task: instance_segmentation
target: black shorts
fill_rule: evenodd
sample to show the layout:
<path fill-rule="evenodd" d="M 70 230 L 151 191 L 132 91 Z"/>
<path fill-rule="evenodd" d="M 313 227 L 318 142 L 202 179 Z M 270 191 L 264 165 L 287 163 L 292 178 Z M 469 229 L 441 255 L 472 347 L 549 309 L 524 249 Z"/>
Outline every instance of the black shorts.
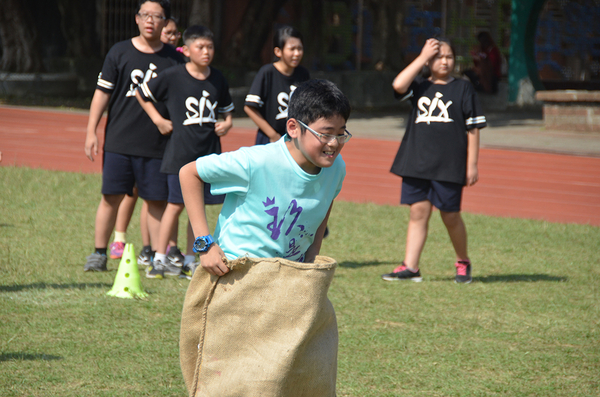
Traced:
<path fill-rule="evenodd" d="M 168 180 L 168 187 L 169 191 L 168 198 L 168 202 L 174 204 L 184 204 L 179 177 L 179 174 L 168 174 L 167 178 Z M 204 196 L 205 204 L 223 204 L 226 195 L 213 195 L 210 191 L 210 184 L 204 182 Z"/>
<path fill-rule="evenodd" d="M 403 177 L 401 193 L 401 204 L 412 204 L 423 201 L 428 200 L 438 209 L 445 212 L 460 212 L 463 186 L 460 184 L 449 182 L 442 182 L 416 178 L 408 177 Z"/>
<path fill-rule="evenodd" d="M 103 159 L 102 194 L 109 195 L 118 195 L 123 194 L 132 195 L 134 186 L 138 187 L 138 194 L 142 199 L 152 201 L 165 201 L 168 197 L 167 176 L 159 171 L 163 160 L 152 158 L 118 154 L 105 151 Z"/>

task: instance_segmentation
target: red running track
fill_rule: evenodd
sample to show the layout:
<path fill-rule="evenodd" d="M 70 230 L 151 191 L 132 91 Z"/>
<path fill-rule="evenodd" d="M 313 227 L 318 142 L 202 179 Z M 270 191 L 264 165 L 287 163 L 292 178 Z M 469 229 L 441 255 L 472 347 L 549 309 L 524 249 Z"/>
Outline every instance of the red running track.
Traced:
<path fill-rule="evenodd" d="M 490 149 L 482 149 L 480 156 L 480 182 L 473 187 L 464 189 L 463 211 L 497 216 L 539 219 L 554 222 L 588 224 L 600 226 L 600 158 Z M 79 113 L 8 107 L 0 107 L 0 150 L 3 156 L 1 166 L 22 166 L 76 172 L 101 173 L 101 155 L 93 162 L 89 161 L 84 154 L 84 143 L 88 114 L 83 112 Z M 399 201 L 401 179 L 391 174 L 389 168 L 398 148 L 399 142 L 354 137 L 341 152 L 347 165 L 347 176 L 339 198 L 346 201 L 396 205 Z M 234 150 L 239 147 L 252 145 L 254 140 L 254 130 L 234 127 L 222 141 L 224 150 Z"/>

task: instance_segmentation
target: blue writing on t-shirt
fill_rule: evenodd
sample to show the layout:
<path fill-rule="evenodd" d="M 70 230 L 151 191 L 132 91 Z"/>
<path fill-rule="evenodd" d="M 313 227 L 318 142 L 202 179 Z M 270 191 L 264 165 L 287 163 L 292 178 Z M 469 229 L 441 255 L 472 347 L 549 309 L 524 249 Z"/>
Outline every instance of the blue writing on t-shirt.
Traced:
<path fill-rule="evenodd" d="M 295 225 L 300 229 L 299 236 L 301 239 L 306 235 L 305 230 L 305 226 L 300 224 L 296 225 L 303 208 L 299 206 L 296 200 L 292 199 L 281 219 L 278 222 L 279 210 L 279 206 L 276 206 L 276 201 L 275 197 L 271 199 L 267 197 L 266 201 L 262 201 L 265 207 L 272 207 L 265 210 L 265 213 L 273 217 L 273 221 L 265 227 L 271 232 L 271 238 L 274 240 L 278 240 L 281 235 L 282 226 L 284 225 L 287 215 L 295 215 L 285 232 L 285 236 L 288 236 L 292 231 Z M 288 258 L 302 254 L 300 250 L 300 244 L 297 244 L 296 238 L 291 238 L 288 245 L 288 249 L 283 257 Z M 300 255 L 302 256 L 297 260 L 302 262 L 304 255 Z"/>

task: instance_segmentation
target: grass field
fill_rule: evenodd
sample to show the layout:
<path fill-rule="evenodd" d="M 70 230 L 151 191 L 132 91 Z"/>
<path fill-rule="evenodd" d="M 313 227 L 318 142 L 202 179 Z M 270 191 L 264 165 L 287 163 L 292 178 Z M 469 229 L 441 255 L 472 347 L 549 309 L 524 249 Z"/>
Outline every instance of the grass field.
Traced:
<path fill-rule="evenodd" d="M 381 281 L 380 275 L 393 269 L 402 257 L 408 213 L 407 208 L 339 202 L 335 204 L 322 253 L 340 261 L 329 295 L 337 313 L 340 334 L 337 395 L 341 396 L 599 396 L 600 388 L 600 228 L 466 214 L 474 279 L 471 285 L 454 284 L 453 251 L 438 214 L 432 217 L 429 237 L 421 263 L 424 283 L 393 283 Z M 186 394 L 178 362 L 179 320 L 187 279 L 141 280 L 150 297 L 140 301 L 108 297 L 119 261 L 109 260 L 110 273 L 83 273 L 84 258 L 92 252 L 95 211 L 99 200 L 100 176 L 5 167 L 0 167 L 0 375 L 0 396 L 182 396 Z M 140 250 L 138 205 L 128 236 Z M 213 207 L 210 214 L 213 225 L 217 210 Z"/>

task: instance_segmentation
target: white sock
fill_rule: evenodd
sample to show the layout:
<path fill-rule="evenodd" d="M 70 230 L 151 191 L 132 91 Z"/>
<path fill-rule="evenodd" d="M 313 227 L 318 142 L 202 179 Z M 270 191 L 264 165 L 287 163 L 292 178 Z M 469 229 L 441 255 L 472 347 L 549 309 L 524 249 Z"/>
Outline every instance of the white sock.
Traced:
<path fill-rule="evenodd" d="M 155 253 L 154 258 L 154 260 L 158 260 L 165 264 L 167 263 L 167 255 L 165 254 Z"/>
<path fill-rule="evenodd" d="M 114 240 L 112 241 L 117 242 L 121 242 L 125 243 L 126 241 L 126 232 L 123 232 L 115 231 Z"/>

